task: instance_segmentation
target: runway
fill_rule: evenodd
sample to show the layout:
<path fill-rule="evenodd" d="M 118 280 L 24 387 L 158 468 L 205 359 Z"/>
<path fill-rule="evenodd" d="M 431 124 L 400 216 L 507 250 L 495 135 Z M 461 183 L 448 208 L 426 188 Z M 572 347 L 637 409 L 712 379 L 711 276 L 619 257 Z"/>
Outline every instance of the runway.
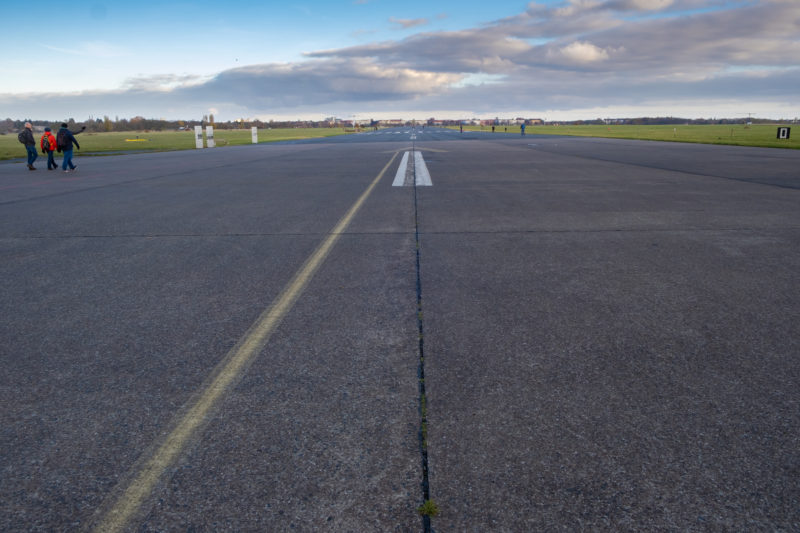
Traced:
<path fill-rule="evenodd" d="M 297 142 L 179 152 L 76 158 L 77 173 L 29 172 L 20 164 L 0 164 L 0 273 L 3 277 L 0 333 L 0 529 L 7 531 L 322 531 L 789 530 L 800 528 L 800 358 L 800 152 L 783 150 L 459 131 L 416 127 Z M 416 512 L 427 496 L 441 511 L 427 523 Z"/>

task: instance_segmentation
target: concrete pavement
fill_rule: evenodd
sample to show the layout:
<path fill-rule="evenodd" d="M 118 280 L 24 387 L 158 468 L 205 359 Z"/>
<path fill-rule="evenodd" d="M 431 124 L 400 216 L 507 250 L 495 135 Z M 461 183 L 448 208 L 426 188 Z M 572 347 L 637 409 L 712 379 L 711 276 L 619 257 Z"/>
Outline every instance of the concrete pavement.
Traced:
<path fill-rule="evenodd" d="M 97 158 L 76 158 L 79 173 L 35 179 L 9 164 L 0 165 L 0 272 L 3 276 L 0 383 L 0 528 L 11 531 L 80 531 L 101 523 L 243 336 L 284 290 L 377 177 L 378 181 L 259 352 L 224 392 L 122 528 L 131 531 L 420 531 L 421 469 L 416 233 L 419 241 L 430 494 L 441 510 L 430 522 L 434 531 L 633 530 L 793 530 L 800 526 L 798 306 L 800 260 L 799 153 L 787 151 L 674 144 L 403 129 L 400 133 L 364 134 L 299 143 Z M 402 152 L 418 147 L 433 180 L 431 187 L 391 187 Z"/>

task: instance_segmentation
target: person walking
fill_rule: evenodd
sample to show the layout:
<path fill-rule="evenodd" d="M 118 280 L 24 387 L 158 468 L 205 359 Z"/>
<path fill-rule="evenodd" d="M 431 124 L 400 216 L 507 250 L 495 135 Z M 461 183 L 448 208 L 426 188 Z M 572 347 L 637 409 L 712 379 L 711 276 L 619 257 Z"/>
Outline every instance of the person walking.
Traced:
<path fill-rule="evenodd" d="M 27 163 L 28 169 L 32 171 L 37 169 L 33 166 L 33 162 L 37 159 L 36 143 L 33 134 L 31 122 L 26 122 L 23 130 L 18 136 L 18 140 L 25 145 L 27 153 Z"/>
<path fill-rule="evenodd" d="M 526 126 L 524 122 L 521 125 L 521 136 L 525 136 L 525 128 Z"/>
<path fill-rule="evenodd" d="M 48 159 L 47 166 L 48 170 L 55 170 L 58 166 L 54 159 L 54 153 L 56 149 L 56 139 L 51 132 L 51 128 L 46 126 L 45 131 L 40 140 L 41 149 L 43 154 L 47 155 Z"/>
<path fill-rule="evenodd" d="M 62 165 L 63 172 L 73 172 L 77 166 L 72 163 L 73 151 L 73 144 L 78 149 L 80 149 L 79 144 L 75 138 L 74 134 L 68 129 L 68 125 L 66 123 L 62 123 L 57 135 L 57 149 L 59 152 L 63 152 L 64 157 Z"/>

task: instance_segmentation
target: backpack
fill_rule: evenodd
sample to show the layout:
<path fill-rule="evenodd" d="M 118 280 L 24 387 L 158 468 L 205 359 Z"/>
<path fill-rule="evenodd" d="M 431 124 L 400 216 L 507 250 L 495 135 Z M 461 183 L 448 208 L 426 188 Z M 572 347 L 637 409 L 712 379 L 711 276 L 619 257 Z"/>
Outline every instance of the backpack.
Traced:
<path fill-rule="evenodd" d="M 50 147 L 49 136 L 45 135 L 43 138 L 42 143 L 42 149 L 45 151 L 50 151 L 51 145 Z"/>
<path fill-rule="evenodd" d="M 25 135 L 25 131 L 18 133 L 18 139 L 20 143 L 25 144 L 26 142 Z"/>
<path fill-rule="evenodd" d="M 56 144 L 59 151 L 63 150 L 65 148 L 67 140 L 66 139 L 66 130 L 62 129 L 58 131 Z"/>

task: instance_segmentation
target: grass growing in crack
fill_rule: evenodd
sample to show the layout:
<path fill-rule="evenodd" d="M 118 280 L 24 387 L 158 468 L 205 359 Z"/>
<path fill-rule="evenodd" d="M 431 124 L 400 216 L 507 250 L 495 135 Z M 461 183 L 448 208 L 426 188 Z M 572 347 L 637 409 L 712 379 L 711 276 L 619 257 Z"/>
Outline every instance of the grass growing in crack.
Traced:
<path fill-rule="evenodd" d="M 437 516 L 439 512 L 439 508 L 437 504 L 431 499 L 424 502 L 417 510 L 420 515 L 429 517 L 433 517 Z"/>

